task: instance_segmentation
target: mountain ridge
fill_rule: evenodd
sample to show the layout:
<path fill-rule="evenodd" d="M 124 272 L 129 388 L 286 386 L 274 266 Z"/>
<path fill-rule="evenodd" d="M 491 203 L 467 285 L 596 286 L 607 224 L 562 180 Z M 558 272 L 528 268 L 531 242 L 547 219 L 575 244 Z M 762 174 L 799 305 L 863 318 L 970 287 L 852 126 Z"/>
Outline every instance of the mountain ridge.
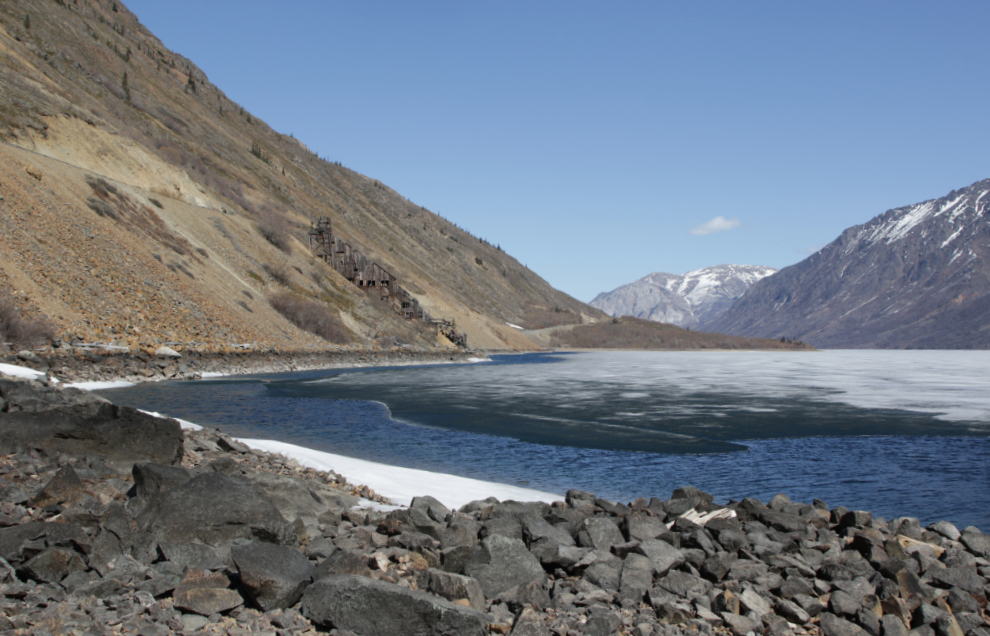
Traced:
<path fill-rule="evenodd" d="M 723 312 L 752 284 L 777 270 L 763 266 L 723 264 L 703 268 L 678 275 L 662 272 L 655 272 L 608 292 L 597 295 L 589 304 L 613 316 L 629 316 L 691 328 L 698 328 Z"/>
<path fill-rule="evenodd" d="M 713 330 L 750 337 L 797 337 L 819 347 L 874 348 L 990 348 L 990 220 L 986 217 L 990 203 L 990 179 L 984 179 L 939 198 L 889 210 L 863 224 L 847 228 L 839 237 L 810 257 L 753 285 L 729 310 L 706 326 Z"/>

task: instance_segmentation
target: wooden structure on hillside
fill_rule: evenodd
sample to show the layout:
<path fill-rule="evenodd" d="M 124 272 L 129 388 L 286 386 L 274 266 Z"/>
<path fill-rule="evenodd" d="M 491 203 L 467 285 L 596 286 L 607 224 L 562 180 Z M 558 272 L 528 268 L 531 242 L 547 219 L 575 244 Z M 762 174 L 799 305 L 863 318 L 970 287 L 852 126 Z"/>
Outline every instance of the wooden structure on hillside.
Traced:
<path fill-rule="evenodd" d="M 451 321 L 433 319 L 412 295 L 400 286 L 396 277 L 376 263 L 371 261 L 339 237 L 334 235 L 329 217 L 321 217 L 309 232 L 310 248 L 317 257 L 321 258 L 351 283 L 368 291 L 377 290 L 380 300 L 389 301 L 394 311 L 407 320 L 418 320 L 432 325 L 437 333 L 443 335 L 454 344 L 461 347 L 467 347 L 466 334 L 458 333 Z"/>

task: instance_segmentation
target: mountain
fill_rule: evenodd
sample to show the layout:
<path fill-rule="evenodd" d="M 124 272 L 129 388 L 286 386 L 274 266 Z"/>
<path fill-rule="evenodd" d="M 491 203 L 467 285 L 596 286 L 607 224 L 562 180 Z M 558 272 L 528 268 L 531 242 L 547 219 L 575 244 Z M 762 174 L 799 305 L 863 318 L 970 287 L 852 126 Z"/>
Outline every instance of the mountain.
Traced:
<path fill-rule="evenodd" d="M 537 346 L 511 324 L 534 329 L 557 324 L 592 322 L 604 314 L 558 291 L 499 248 L 409 200 L 377 180 L 317 156 L 295 137 L 277 132 L 228 97 L 193 62 L 164 46 L 120 0 L 51 1 L 9 0 L 0 6 L 0 293 L 27 315 L 48 314 L 65 340 L 146 348 L 168 342 L 222 349 L 245 344 L 264 349 L 325 349 L 329 341 L 361 347 L 405 343 L 419 347 L 452 346 L 428 321 L 404 318 L 390 286 L 363 287 L 317 257 L 310 245 L 310 227 L 321 218 L 329 217 L 334 235 L 362 267 L 386 274 L 410 296 L 401 298 L 466 335 L 469 346 L 490 349 L 529 349 Z"/>
<path fill-rule="evenodd" d="M 990 182 L 989 178 L 934 200 L 889 210 L 866 223 L 846 229 L 835 241 L 805 260 L 753 285 L 730 309 L 705 327 L 712 330 L 735 335 L 797 338 L 821 348 L 908 348 L 985 349 L 990 347 Z"/>
<path fill-rule="evenodd" d="M 680 276 L 667 273 L 652 273 L 634 282 L 622 286 L 610 292 L 599 294 L 589 304 L 612 316 L 630 316 L 690 328 L 697 328 L 712 320 L 730 307 L 753 283 L 777 271 L 769 267 L 744 265 L 719 265 L 689 272 Z"/>

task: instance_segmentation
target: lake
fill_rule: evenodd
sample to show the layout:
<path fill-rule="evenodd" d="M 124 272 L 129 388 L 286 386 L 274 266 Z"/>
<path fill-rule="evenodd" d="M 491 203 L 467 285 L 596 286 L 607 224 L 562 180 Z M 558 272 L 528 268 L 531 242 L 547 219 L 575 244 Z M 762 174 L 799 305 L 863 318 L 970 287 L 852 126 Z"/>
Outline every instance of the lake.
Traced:
<path fill-rule="evenodd" d="M 218 428 L 237 437 L 271 439 L 384 463 L 517 485 L 557 493 L 576 487 L 624 503 L 641 496 L 669 497 L 672 489 L 689 484 L 714 494 L 718 503 L 751 495 L 765 501 L 781 491 L 796 501 L 822 500 L 888 517 L 916 516 L 925 524 L 939 520 L 990 528 L 990 351 L 943 351 L 717 352 L 601 352 L 494 356 L 492 362 L 466 365 L 335 370 L 146 384 L 101 392 L 112 400 Z"/>

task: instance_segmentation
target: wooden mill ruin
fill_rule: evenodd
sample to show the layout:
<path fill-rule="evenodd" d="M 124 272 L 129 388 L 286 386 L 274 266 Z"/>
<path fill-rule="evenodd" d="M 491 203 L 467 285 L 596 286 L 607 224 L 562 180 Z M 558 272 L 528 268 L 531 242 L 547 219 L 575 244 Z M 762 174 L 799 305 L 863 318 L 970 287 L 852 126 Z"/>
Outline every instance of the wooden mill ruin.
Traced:
<path fill-rule="evenodd" d="M 378 293 L 381 300 L 390 302 L 392 309 L 407 320 L 417 320 L 431 325 L 438 334 L 442 334 L 455 345 L 461 347 L 467 347 L 467 335 L 456 331 L 452 322 L 448 320 L 432 318 L 412 295 L 400 286 L 396 277 L 376 263 L 371 261 L 339 237 L 334 235 L 329 217 L 321 217 L 309 232 L 310 248 L 317 257 L 321 258 L 349 281 L 369 293 Z"/>

